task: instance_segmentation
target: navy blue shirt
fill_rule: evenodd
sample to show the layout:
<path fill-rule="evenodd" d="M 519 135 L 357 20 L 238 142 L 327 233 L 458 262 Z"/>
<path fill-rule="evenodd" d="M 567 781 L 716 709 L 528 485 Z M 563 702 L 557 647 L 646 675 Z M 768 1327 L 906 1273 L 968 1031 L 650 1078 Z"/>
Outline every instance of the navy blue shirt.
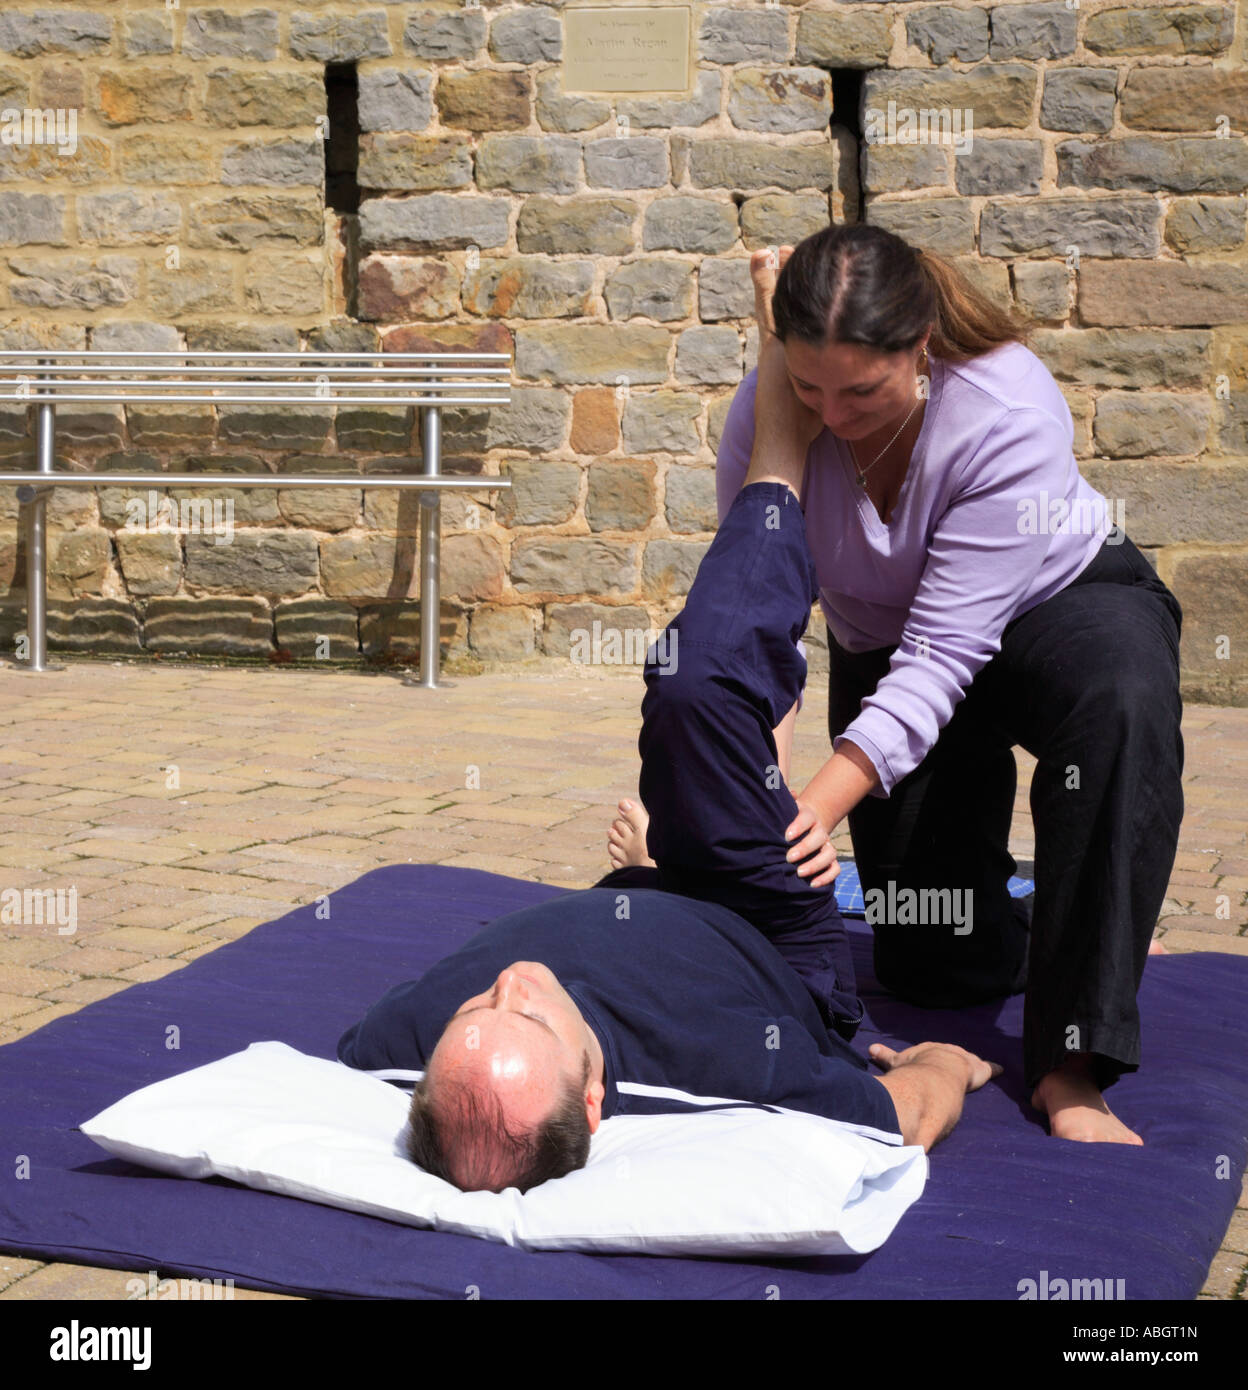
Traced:
<path fill-rule="evenodd" d="M 499 917 L 419 979 L 395 986 L 338 1041 L 338 1059 L 356 1068 L 423 1070 L 449 1021 L 466 1000 L 490 989 L 502 969 L 521 959 L 546 964 L 576 1003 L 603 1049 L 605 1091 L 602 1116 L 686 1110 L 709 1099 L 773 1104 L 854 1124 L 900 1143 L 900 1128 L 891 1096 L 857 1053 L 826 1027 L 808 990 L 770 942 L 746 920 L 725 907 L 654 889 L 593 887 Z M 672 1088 L 683 1096 L 647 1095 L 647 1088 Z M 617 902 L 627 900 L 628 918 L 617 917 Z"/>

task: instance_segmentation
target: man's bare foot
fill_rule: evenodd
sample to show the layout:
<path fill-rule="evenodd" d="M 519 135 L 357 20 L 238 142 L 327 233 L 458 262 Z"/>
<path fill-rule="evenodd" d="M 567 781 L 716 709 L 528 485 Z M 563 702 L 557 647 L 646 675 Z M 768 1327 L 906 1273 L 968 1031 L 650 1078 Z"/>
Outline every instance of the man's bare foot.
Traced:
<path fill-rule="evenodd" d="M 787 263 L 794 249 L 790 246 L 755 250 L 750 257 L 750 270 L 755 292 L 755 315 L 759 332 L 756 371 L 754 444 L 744 486 L 763 481 L 785 484 L 801 501 L 807 454 L 810 444 L 825 429 L 820 415 L 799 400 L 789 378 L 783 346 L 775 337 L 772 301 L 779 272 Z"/>
<path fill-rule="evenodd" d="M 1151 943 L 1148 952 L 1149 955 L 1166 955 L 1170 953 L 1161 940 L 1155 938 Z"/>
<path fill-rule="evenodd" d="M 1036 1087 L 1031 1098 L 1031 1106 L 1048 1114 L 1051 1134 L 1055 1137 L 1084 1142 L 1103 1142 L 1142 1145 L 1143 1139 L 1112 1114 L 1091 1074 L 1087 1054 L 1079 1054 L 1061 1067 L 1047 1074 Z"/>
<path fill-rule="evenodd" d="M 612 866 L 616 869 L 628 866 L 655 866 L 655 861 L 647 854 L 646 837 L 649 817 L 643 805 L 622 798 L 618 803 L 620 813 L 608 831 L 608 853 Z"/>

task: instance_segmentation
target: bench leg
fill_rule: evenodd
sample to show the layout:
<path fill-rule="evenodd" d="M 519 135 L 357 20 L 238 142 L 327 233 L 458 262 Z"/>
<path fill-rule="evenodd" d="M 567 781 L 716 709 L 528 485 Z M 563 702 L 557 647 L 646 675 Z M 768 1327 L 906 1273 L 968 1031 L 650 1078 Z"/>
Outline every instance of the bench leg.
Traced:
<path fill-rule="evenodd" d="M 46 582 L 47 576 L 46 513 L 50 489 L 37 489 L 25 508 L 27 559 L 26 569 L 27 595 L 26 631 L 27 645 L 26 659 L 15 662 L 22 669 L 37 672 L 64 669 L 60 666 L 49 666 L 47 660 L 46 629 Z M 51 473 L 54 468 L 55 444 L 55 409 L 50 403 L 37 406 L 36 423 L 36 453 L 37 473 Z"/>
<path fill-rule="evenodd" d="M 420 555 L 421 559 L 420 610 L 420 687 L 438 689 L 440 657 L 440 491 L 421 492 Z M 440 474 L 441 437 L 441 418 L 438 406 L 425 407 L 422 418 L 422 451 L 425 476 L 435 477 Z"/>

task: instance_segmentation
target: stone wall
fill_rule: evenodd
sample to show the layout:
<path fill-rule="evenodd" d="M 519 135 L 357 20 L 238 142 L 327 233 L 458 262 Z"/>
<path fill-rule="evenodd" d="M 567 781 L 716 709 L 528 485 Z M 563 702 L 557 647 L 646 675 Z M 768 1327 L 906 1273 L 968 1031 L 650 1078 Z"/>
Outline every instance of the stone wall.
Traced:
<path fill-rule="evenodd" d="M 444 650 L 488 661 L 572 655 L 585 632 L 654 631 L 676 610 L 715 527 L 714 453 L 730 398 L 755 358 L 747 254 L 841 220 L 868 219 L 949 257 L 1002 303 L 1012 300 L 1042 323 L 1033 345 L 1067 393 L 1084 475 L 1125 507 L 1126 526 L 1185 604 L 1184 685 L 1192 697 L 1248 701 L 1248 299 L 1245 11 L 1228 5 L 801 3 L 692 4 L 693 86 L 675 98 L 563 94 L 564 5 L 265 2 L 209 6 L 93 0 L 38 6 L 19 3 L 0 12 L 0 109 L 76 112 L 77 150 L 0 142 L 0 348 L 462 349 L 514 355 L 511 406 L 445 411 L 446 470 L 512 478 L 511 493 L 448 494 L 443 503 Z M 418 498 L 393 491 L 238 489 L 232 538 L 132 525 L 131 494 L 60 489 L 51 504 L 51 645 L 100 653 L 183 652 L 290 660 L 412 659 L 416 643 Z M 149 470 L 161 506 L 160 470 L 416 470 L 420 423 L 401 410 L 86 405 L 59 410 L 58 466 Z M 354 64 L 358 82 L 358 212 L 327 206 L 327 111 L 327 64 Z M 870 121 L 891 106 L 971 112 L 972 147 L 867 136 Z M 0 495 L 0 639 L 9 647 L 24 626 L 24 553 L 13 490 Z M 4 466 L 31 457 L 25 411 L 0 407 Z"/>

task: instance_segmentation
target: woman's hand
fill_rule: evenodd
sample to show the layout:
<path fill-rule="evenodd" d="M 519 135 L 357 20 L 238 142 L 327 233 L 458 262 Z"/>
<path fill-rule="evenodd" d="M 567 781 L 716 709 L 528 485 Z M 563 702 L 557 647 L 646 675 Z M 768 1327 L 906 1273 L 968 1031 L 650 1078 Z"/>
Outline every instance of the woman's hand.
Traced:
<path fill-rule="evenodd" d="M 756 444 L 761 440 L 782 454 L 798 450 L 803 458 L 811 443 L 825 429 L 821 416 L 798 399 L 788 374 L 783 347 L 775 337 L 771 305 L 779 268 L 786 263 L 793 250 L 792 246 L 781 246 L 775 266 L 772 262 L 773 249 L 756 250 L 750 257 L 750 269 L 755 291 L 755 313 L 759 335 L 754 413 Z"/>
<path fill-rule="evenodd" d="M 835 849 L 831 842 L 828 830 L 814 806 L 798 799 L 798 814 L 786 829 L 786 840 L 793 841 L 786 856 L 788 862 L 798 862 L 797 872 L 800 877 L 809 878 L 812 886 L 821 887 L 832 883 L 840 871 Z"/>

